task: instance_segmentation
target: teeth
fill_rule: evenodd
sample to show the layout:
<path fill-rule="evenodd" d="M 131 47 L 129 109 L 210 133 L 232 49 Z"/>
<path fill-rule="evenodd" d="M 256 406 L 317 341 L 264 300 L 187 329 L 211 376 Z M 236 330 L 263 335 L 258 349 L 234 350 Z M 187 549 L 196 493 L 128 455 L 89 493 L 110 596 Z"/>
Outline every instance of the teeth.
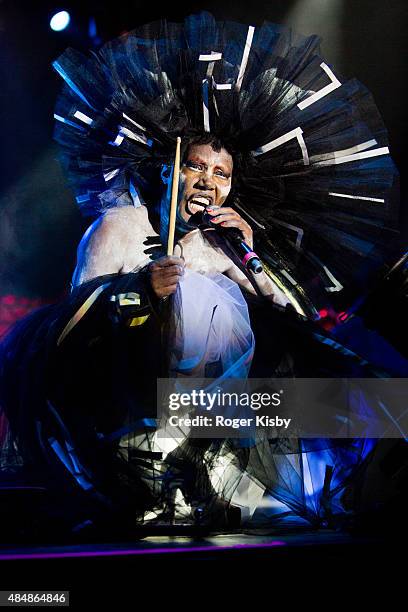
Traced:
<path fill-rule="evenodd" d="M 205 205 L 208 205 L 210 200 L 208 198 L 201 196 L 194 196 L 193 201 L 196 203 L 201 203 Z"/>
<path fill-rule="evenodd" d="M 197 195 L 192 198 L 189 202 L 188 206 L 190 210 L 191 213 L 193 214 L 197 212 L 202 212 L 205 208 L 207 206 L 211 203 L 210 199 L 206 197 Z"/>
<path fill-rule="evenodd" d="M 202 205 L 197 203 L 194 202 L 196 201 L 190 201 L 189 203 L 189 207 L 190 211 L 194 213 L 203 211 L 206 208 Z"/>

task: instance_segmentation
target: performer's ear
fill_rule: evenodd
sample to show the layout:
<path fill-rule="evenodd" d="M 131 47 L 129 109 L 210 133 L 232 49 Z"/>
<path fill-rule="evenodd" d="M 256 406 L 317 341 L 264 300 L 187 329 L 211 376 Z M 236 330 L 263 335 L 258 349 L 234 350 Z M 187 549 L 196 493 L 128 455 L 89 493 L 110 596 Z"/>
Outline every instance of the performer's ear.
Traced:
<path fill-rule="evenodd" d="M 162 165 L 161 173 L 161 177 L 163 184 L 168 185 L 171 175 L 171 168 L 169 165 L 165 164 Z"/>

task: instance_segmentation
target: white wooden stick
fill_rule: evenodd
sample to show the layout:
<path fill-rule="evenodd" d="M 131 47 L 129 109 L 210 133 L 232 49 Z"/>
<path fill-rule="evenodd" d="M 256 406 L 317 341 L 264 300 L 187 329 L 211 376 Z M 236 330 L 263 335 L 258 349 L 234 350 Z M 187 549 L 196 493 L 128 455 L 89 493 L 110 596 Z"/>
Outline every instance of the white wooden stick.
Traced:
<path fill-rule="evenodd" d="M 167 249 L 167 255 L 173 255 L 176 214 L 178 203 L 178 190 L 179 184 L 180 162 L 180 156 L 181 138 L 177 137 L 176 151 L 173 171 L 172 186 L 170 210 L 169 221 L 169 229 Z"/>

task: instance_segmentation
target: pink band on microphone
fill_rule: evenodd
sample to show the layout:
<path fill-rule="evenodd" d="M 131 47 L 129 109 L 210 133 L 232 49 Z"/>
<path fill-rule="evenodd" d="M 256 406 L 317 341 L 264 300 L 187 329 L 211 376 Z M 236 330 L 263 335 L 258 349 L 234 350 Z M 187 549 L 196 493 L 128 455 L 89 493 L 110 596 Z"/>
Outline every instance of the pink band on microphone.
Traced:
<path fill-rule="evenodd" d="M 254 257 L 258 257 L 255 252 L 251 251 L 246 254 L 242 260 L 242 264 L 246 264 L 248 260 Z"/>

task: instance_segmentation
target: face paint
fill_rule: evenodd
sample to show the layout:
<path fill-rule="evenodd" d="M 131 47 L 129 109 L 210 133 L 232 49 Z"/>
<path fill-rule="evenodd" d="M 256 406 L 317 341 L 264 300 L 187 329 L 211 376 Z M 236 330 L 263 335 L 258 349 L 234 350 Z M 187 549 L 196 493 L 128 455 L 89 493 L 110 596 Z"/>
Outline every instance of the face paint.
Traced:
<path fill-rule="evenodd" d="M 222 206 L 231 190 L 231 182 L 233 166 L 232 156 L 223 148 L 218 152 L 214 151 L 209 143 L 205 145 L 191 145 L 180 173 L 179 204 L 179 211 L 182 217 L 186 222 L 194 214 L 203 210 L 208 206 Z"/>

